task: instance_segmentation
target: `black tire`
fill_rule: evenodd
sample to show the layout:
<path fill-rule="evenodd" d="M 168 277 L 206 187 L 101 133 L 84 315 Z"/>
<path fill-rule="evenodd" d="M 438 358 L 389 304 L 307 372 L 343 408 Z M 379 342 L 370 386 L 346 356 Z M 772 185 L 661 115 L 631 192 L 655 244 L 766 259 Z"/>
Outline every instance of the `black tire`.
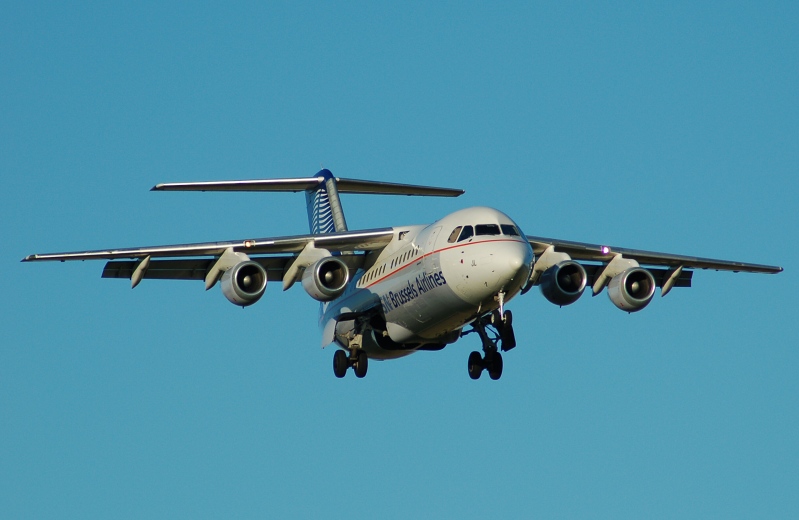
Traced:
<path fill-rule="evenodd" d="M 506 310 L 504 314 L 504 318 L 503 323 L 504 321 L 504 327 L 510 329 L 512 326 L 512 313 L 510 310 Z"/>
<path fill-rule="evenodd" d="M 359 351 L 357 355 L 357 359 L 354 365 L 354 370 L 356 377 L 361 378 L 365 377 L 368 369 L 368 358 L 365 352 Z"/>
<path fill-rule="evenodd" d="M 507 329 L 503 330 L 501 337 L 501 349 L 504 351 L 508 351 L 512 349 L 517 345 L 514 331 L 513 331 L 512 327 L 508 327 Z"/>
<path fill-rule="evenodd" d="M 468 362 L 468 372 L 471 379 L 475 380 L 479 379 L 483 369 L 483 360 L 479 352 L 474 351 L 469 355 Z"/>
<path fill-rule="evenodd" d="M 348 357 L 346 352 L 342 350 L 338 350 L 334 353 L 333 360 L 333 369 L 334 373 L 337 378 L 343 378 L 346 374 L 349 365 L 348 361 Z"/>
<path fill-rule="evenodd" d="M 488 369 L 489 377 L 493 380 L 497 380 L 501 377 L 503 369 L 503 360 L 501 355 L 498 351 L 491 356 L 490 362 L 488 365 Z"/>

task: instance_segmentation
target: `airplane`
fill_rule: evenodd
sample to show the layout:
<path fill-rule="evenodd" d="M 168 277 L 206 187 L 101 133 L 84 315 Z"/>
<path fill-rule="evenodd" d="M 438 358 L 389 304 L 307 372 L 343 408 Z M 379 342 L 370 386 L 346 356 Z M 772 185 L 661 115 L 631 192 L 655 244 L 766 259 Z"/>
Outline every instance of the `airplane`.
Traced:
<path fill-rule="evenodd" d="M 665 297 L 674 287 L 690 287 L 694 269 L 775 274 L 784 270 L 780 267 L 644 251 L 526 235 L 508 215 L 490 207 L 471 207 L 451 213 L 430 224 L 349 231 L 338 194 L 344 193 L 452 197 L 462 195 L 464 190 L 339 178 L 324 168 L 313 177 L 156 184 L 150 191 L 214 191 L 305 192 L 310 234 L 191 244 L 29 255 L 22 262 L 108 259 L 101 277 L 130 279 L 133 289 L 144 279 L 204 280 L 206 291 L 219 283 L 223 294 L 234 305 L 245 307 L 256 303 L 263 295 L 269 281 L 281 283 L 284 291 L 298 282 L 311 297 L 320 302 L 319 319 L 323 347 L 334 344 L 333 369 L 335 376 L 342 379 L 351 367 L 357 379 L 366 376 L 369 360 L 391 360 L 419 351 L 438 351 L 475 332 L 483 350 L 469 353 L 467 367 L 470 378 L 478 379 L 485 370 L 493 381 L 502 377 L 503 354 L 516 346 L 511 311 L 505 308 L 509 301 L 537 286 L 546 300 L 558 306 L 574 304 L 589 286 L 594 296 L 606 289 L 612 304 L 629 314 L 644 309 L 652 300 L 658 286 Z"/>

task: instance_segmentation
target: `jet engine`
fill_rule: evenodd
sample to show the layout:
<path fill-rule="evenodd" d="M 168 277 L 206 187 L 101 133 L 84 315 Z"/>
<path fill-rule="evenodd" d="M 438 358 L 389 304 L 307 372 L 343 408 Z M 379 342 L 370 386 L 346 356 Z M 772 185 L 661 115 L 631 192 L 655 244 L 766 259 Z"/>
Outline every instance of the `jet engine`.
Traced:
<path fill-rule="evenodd" d="M 539 281 L 539 285 L 542 293 L 547 300 L 554 304 L 562 306 L 574 303 L 582 294 L 586 286 L 587 278 L 585 269 L 578 263 L 571 260 L 567 260 L 550 267 L 543 272 Z"/>
<path fill-rule="evenodd" d="M 608 293 L 611 300 L 616 307 L 627 312 L 635 312 L 641 310 L 649 304 L 654 294 L 656 285 L 653 275 L 648 270 L 638 267 L 634 267 L 624 271 L 612 278 L 608 286 Z"/>
<path fill-rule="evenodd" d="M 254 261 L 242 261 L 223 273 L 221 280 L 222 292 L 231 303 L 244 307 L 252 304 L 258 301 L 264 293 L 267 283 L 267 274 L 263 267 L 258 263 Z"/>
<path fill-rule="evenodd" d="M 330 301 L 340 296 L 344 291 L 349 280 L 349 268 L 342 260 L 334 256 L 329 256 L 318 260 L 306 268 L 302 276 L 302 284 L 307 293 L 316 300 L 325 302 Z"/>

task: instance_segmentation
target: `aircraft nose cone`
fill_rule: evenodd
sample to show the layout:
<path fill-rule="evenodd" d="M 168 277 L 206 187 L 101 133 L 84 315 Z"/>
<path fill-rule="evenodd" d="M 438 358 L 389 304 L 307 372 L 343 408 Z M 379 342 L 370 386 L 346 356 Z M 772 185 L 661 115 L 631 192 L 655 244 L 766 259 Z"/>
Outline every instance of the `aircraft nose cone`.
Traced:
<path fill-rule="evenodd" d="M 508 265 L 511 272 L 517 272 L 524 264 L 525 266 L 524 259 L 524 255 L 517 252 L 513 254 L 508 255 L 507 260 Z"/>
<path fill-rule="evenodd" d="M 505 256 L 507 267 L 506 279 L 509 281 L 524 283 L 529 278 L 530 270 L 530 266 L 532 262 L 532 252 L 529 246 L 523 243 L 518 243 L 510 247 Z"/>
<path fill-rule="evenodd" d="M 459 298 L 474 305 L 478 305 L 493 298 L 500 290 L 511 297 L 521 289 L 529 278 L 533 255 L 531 247 L 526 242 L 519 240 L 496 240 L 475 244 L 457 252 L 456 261 L 445 268 L 445 272 Z"/>
<path fill-rule="evenodd" d="M 488 267 L 494 274 L 493 283 L 489 282 L 485 287 L 492 294 L 501 290 L 510 292 L 524 284 L 529 276 L 530 266 L 532 262 L 532 252 L 526 244 L 517 242 L 506 242 L 495 247 L 493 253 L 489 258 Z"/>

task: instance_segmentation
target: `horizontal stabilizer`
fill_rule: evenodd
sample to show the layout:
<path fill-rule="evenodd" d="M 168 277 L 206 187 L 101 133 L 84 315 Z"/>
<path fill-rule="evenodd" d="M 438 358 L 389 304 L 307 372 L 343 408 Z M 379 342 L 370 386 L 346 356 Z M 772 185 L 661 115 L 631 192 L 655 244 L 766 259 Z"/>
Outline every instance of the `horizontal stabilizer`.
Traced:
<path fill-rule="evenodd" d="M 455 197 L 462 195 L 466 191 L 459 189 L 445 188 L 424 186 L 361 180 L 337 178 L 337 188 L 340 193 L 381 194 L 397 195 Z"/>
<path fill-rule="evenodd" d="M 266 179 L 171 183 L 157 184 L 150 191 L 220 191 L 243 192 L 293 192 L 313 190 L 326 180 L 323 176 L 306 178 Z M 371 181 L 340 178 L 336 178 L 337 192 L 344 193 L 429 196 L 454 197 L 462 195 L 464 190 L 456 189 Z"/>

